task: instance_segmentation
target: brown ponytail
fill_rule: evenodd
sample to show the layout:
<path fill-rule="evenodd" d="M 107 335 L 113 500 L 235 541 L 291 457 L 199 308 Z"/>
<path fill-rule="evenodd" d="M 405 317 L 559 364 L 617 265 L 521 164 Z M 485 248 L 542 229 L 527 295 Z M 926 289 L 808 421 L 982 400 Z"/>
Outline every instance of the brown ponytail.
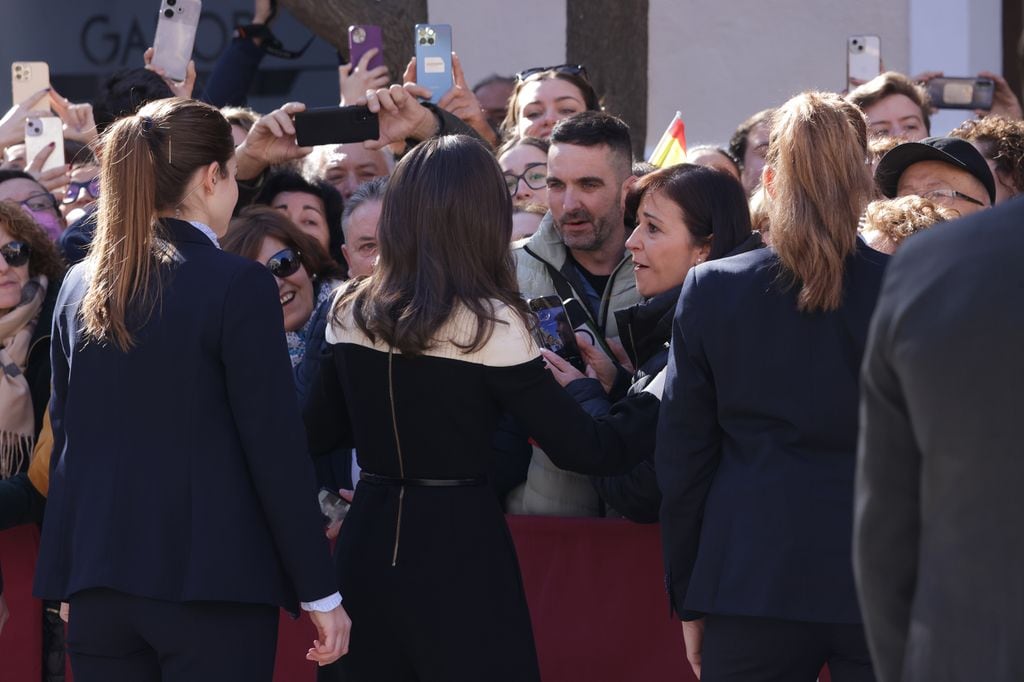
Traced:
<path fill-rule="evenodd" d="M 134 344 L 133 327 L 140 326 L 151 314 L 160 296 L 160 275 L 156 244 L 158 236 L 158 214 L 179 208 L 189 189 L 189 183 L 196 170 L 217 161 L 226 175 L 226 164 L 234 153 L 230 125 L 216 109 L 198 101 L 175 98 L 149 103 L 134 116 L 121 119 L 108 128 L 102 139 L 101 188 L 97 214 L 97 229 L 88 257 L 89 283 L 82 307 L 83 322 L 87 337 L 95 341 L 112 343 L 126 353 Z"/>
<path fill-rule="evenodd" d="M 770 218 L 772 242 L 784 269 L 799 288 L 798 308 L 807 312 L 836 310 L 842 302 L 845 259 L 855 251 L 858 220 L 871 197 L 872 183 L 867 162 L 867 124 L 861 111 L 834 93 L 807 92 L 792 98 L 775 113 L 767 159 L 772 175 L 768 210 Z"/>

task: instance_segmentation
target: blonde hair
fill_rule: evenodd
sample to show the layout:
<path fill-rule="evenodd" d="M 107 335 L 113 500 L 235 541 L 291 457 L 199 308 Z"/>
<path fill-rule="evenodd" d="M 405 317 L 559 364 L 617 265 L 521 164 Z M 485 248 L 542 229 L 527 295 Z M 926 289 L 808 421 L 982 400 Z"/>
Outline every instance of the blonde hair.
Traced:
<path fill-rule="evenodd" d="M 774 119 L 767 158 L 772 174 L 768 209 L 773 245 L 784 269 L 799 288 L 798 309 L 807 312 L 836 310 L 842 302 L 845 259 L 855 251 L 858 220 L 871 197 L 873 184 L 867 163 L 867 123 L 861 110 L 834 93 L 808 92 L 792 98 L 777 111 Z"/>
<path fill-rule="evenodd" d="M 940 206 L 929 200 L 915 195 L 872 202 L 867 208 L 865 230 L 876 232 L 891 244 L 894 249 L 909 236 L 941 222 L 955 219 L 960 215 L 958 211 Z"/>
<path fill-rule="evenodd" d="M 227 176 L 227 163 L 234 153 L 230 125 L 216 108 L 194 100 L 171 98 L 146 104 L 137 114 L 116 121 L 104 132 L 96 231 L 88 257 L 89 281 L 82 305 L 83 324 L 86 337 L 99 342 L 110 342 L 126 353 L 135 345 L 132 327 L 140 326 L 149 318 L 160 296 L 158 242 L 158 213 L 178 209 L 190 190 L 188 185 L 196 169 L 219 162 L 222 176 Z"/>

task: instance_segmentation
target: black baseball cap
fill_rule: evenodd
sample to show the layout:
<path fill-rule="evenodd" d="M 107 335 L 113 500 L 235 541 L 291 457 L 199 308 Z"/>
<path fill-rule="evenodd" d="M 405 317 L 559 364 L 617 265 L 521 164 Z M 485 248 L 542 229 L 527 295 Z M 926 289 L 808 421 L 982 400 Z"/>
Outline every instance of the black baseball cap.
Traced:
<path fill-rule="evenodd" d="M 922 161 L 941 161 L 967 172 L 979 180 L 985 187 L 991 200 L 991 205 L 995 203 L 996 190 L 994 179 L 986 161 L 979 151 L 969 142 L 958 138 L 946 137 L 930 137 L 917 142 L 906 142 L 895 147 L 883 156 L 875 170 L 875 179 L 884 195 L 891 198 L 896 197 L 899 178 L 909 166 Z"/>

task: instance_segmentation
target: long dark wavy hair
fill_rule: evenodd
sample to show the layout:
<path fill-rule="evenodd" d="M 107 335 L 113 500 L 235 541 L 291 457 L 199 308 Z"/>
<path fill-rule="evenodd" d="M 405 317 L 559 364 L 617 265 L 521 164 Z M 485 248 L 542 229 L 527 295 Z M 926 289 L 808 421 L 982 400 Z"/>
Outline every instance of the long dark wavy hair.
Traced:
<path fill-rule="evenodd" d="M 340 322 L 341 310 L 351 303 L 355 324 L 374 341 L 380 339 L 405 355 L 418 356 L 434 345 L 437 332 L 461 305 L 476 318 L 476 330 L 471 341 L 457 346 L 468 354 L 484 346 L 498 321 L 494 304 L 502 304 L 515 311 L 528 327 L 531 315 L 519 293 L 509 243 L 512 227 L 512 202 L 500 169 L 491 152 L 471 137 L 445 136 L 423 142 L 406 155 L 396 167 L 383 198 L 379 229 L 379 258 L 374 274 L 344 294 L 334 314 Z"/>

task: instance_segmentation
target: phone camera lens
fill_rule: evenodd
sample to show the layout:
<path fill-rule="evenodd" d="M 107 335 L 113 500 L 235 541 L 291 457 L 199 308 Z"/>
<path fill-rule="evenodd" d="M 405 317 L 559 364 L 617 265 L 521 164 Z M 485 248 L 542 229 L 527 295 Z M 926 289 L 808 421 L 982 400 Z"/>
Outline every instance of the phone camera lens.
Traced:
<path fill-rule="evenodd" d="M 435 40 L 432 38 L 431 37 L 428 41 L 428 42 L 430 45 L 434 45 L 435 44 Z"/>
<path fill-rule="evenodd" d="M 177 1 L 178 0 L 167 0 L 167 5 L 171 7 L 175 6 Z"/>
<path fill-rule="evenodd" d="M 174 11 L 170 9 L 166 9 L 164 13 L 164 16 L 169 19 L 174 17 Z"/>

